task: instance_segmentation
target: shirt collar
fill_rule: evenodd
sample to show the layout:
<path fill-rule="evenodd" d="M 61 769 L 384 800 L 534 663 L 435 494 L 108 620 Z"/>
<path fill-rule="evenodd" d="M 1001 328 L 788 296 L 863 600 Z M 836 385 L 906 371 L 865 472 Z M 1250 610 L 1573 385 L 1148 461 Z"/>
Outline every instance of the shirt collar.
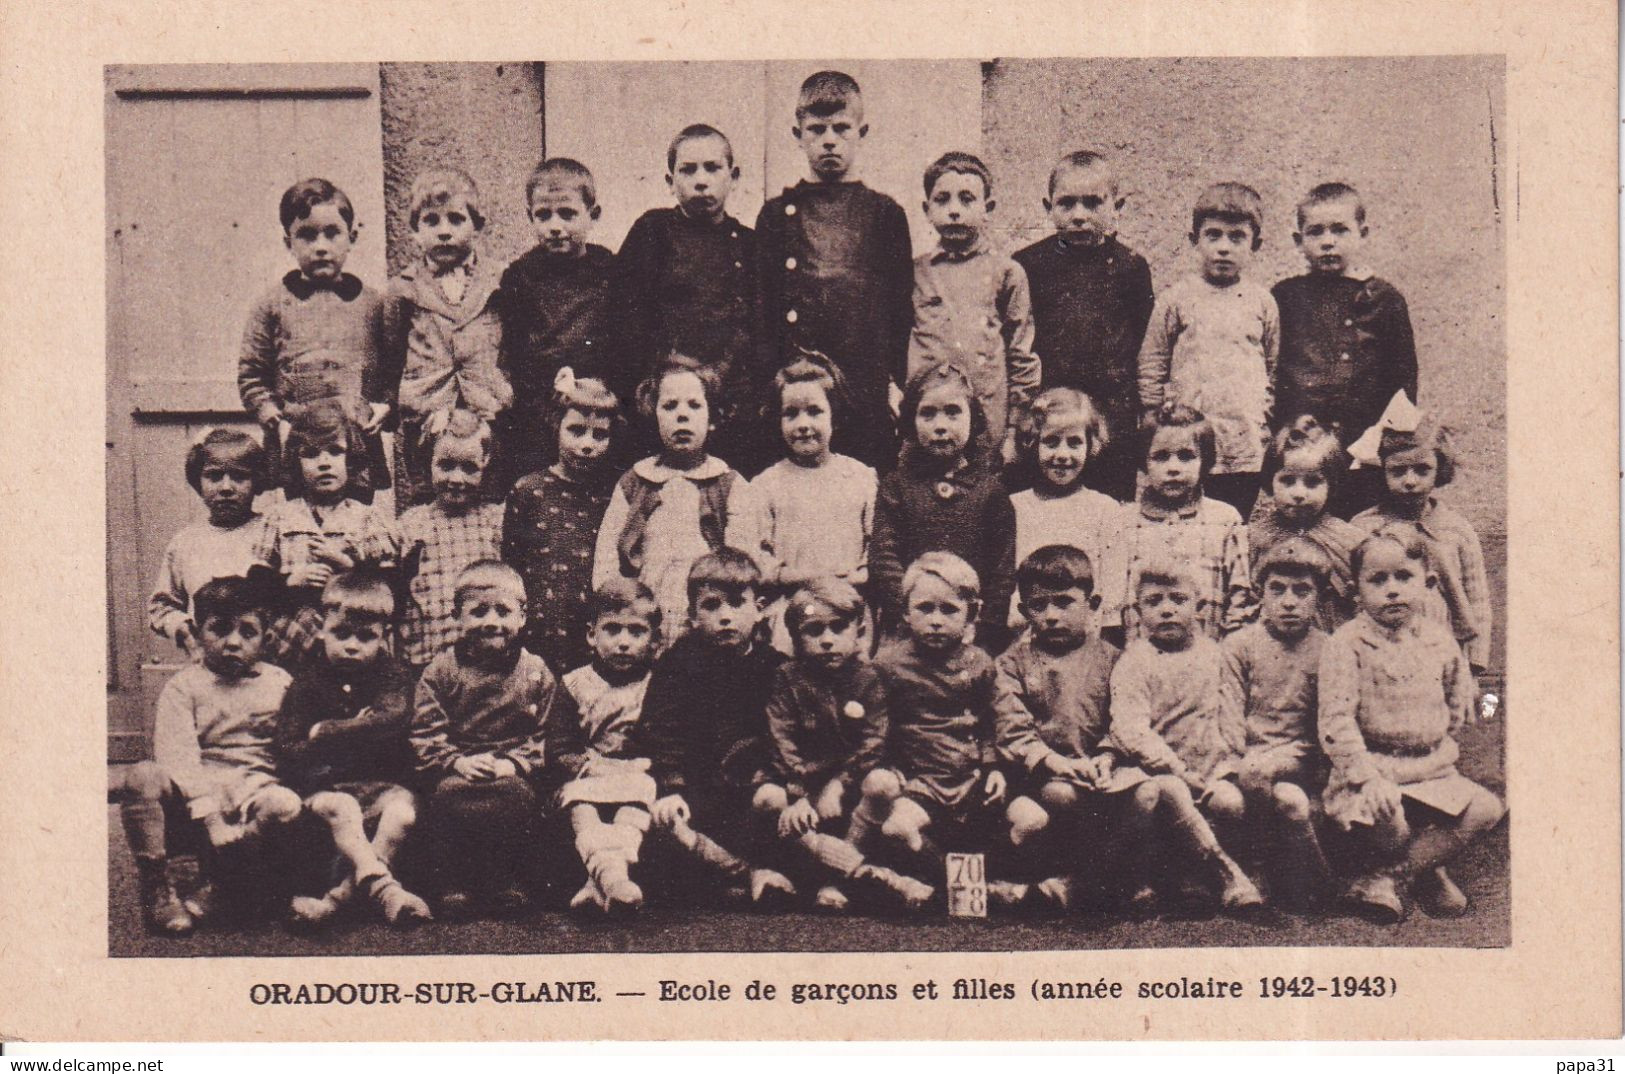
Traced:
<path fill-rule="evenodd" d="M 727 463 L 717 457 L 708 455 L 703 461 L 693 468 L 686 470 L 678 470 L 661 464 L 657 457 L 652 456 L 639 460 L 632 468 L 638 477 L 655 484 L 663 484 L 674 478 L 686 478 L 692 481 L 707 480 L 722 476 L 728 469 Z"/>
<path fill-rule="evenodd" d="M 1148 520 L 1161 522 L 1175 518 L 1188 519 L 1196 517 L 1200 510 L 1202 500 L 1197 498 L 1187 505 L 1177 508 L 1165 508 L 1153 502 L 1145 496 L 1141 496 L 1138 502 L 1141 515 Z"/>
<path fill-rule="evenodd" d="M 283 278 L 282 282 L 288 291 L 303 301 L 319 291 L 330 291 L 346 302 L 352 301 L 362 293 L 363 285 L 360 279 L 348 273 L 343 273 L 333 281 L 312 279 L 306 276 L 298 270 L 291 270 Z"/>
<path fill-rule="evenodd" d="M 931 263 L 936 264 L 947 262 L 963 262 L 971 260 L 985 252 L 985 242 L 983 237 L 979 232 L 969 245 L 963 248 L 951 248 L 943 245 L 940 241 L 931 255 Z"/>

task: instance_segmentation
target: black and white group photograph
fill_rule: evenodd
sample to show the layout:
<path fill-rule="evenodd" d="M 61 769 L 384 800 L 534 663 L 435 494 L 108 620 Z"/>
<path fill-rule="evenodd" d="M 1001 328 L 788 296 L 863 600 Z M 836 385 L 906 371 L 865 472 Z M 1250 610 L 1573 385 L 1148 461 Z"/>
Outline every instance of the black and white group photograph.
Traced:
<path fill-rule="evenodd" d="M 105 68 L 108 955 L 145 957 L 674 952 L 881 952 L 1273 947 L 1502 948 L 1512 943 L 1507 718 L 1507 222 L 1516 209 L 1501 55 L 1368 57 L 146 64 Z"/>

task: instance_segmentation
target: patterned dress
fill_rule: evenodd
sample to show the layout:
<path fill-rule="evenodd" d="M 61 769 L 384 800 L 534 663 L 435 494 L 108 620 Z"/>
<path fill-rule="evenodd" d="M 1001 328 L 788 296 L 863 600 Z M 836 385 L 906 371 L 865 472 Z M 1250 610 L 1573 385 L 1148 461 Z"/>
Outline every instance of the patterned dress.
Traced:
<path fill-rule="evenodd" d="M 408 594 L 400 619 L 402 655 L 415 669 L 427 666 L 437 653 L 454 642 L 459 633 L 455 604 L 455 583 L 460 572 L 477 561 L 499 558 L 503 507 L 498 504 L 478 504 L 459 514 L 449 513 L 437 502 L 408 509 L 396 523 L 397 558 Z"/>
<path fill-rule="evenodd" d="M 501 557 L 519 572 L 525 584 L 528 603 L 524 645 L 544 658 L 551 669 L 573 669 L 588 664 L 592 655 L 585 638 L 587 609 L 591 592 L 593 556 L 597 531 L 611 496 L 609 487 L 584 484 L 551 469 L 524 476 L 510 493 L 502 526 Z"/>

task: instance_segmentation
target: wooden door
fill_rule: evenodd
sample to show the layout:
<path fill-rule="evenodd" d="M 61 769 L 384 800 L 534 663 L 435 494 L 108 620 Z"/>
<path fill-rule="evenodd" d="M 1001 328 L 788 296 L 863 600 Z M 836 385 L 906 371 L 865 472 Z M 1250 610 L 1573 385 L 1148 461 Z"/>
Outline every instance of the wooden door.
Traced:
<path fill-rule="evenodd" d="M 174 532 L 205 515 L 183 475 L 183 456 L 191 440 L 206 426 L 251 425 L 241 408 L 235 384 L 237 354 L 246 313 L 254 297 L 291 268 L 276 211 L 284 188 L 310 175 L 326 177 L 346 191 L 355 206 L 360 237 L 346 268 L 377 287 L 385 281 L 383 174 L 377 66 L 372 64 L 111 66 L 106 73 L 107 424 L 109 753 L 113 761 L 145 757 L 156 693 L 179 665 L 179 651 L 147 629 L 145 606 L 165 546 Z"/>

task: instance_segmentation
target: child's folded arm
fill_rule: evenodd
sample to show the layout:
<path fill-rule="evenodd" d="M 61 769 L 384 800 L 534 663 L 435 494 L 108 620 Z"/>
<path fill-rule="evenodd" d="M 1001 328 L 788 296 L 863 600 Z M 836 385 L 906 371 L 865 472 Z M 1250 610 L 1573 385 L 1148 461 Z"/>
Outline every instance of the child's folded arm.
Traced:
<path fill-rule="evenodd" d="M 1369 754 L 1359 723 L 1360 670 L 1358 659 L 1353 649 L 1340 634 L 1334 634 L 1323 644 L 1318 677 L 1318 735 L 1323 751 L 1349 784 L 1361 785 L 1379 776 Z"/>

